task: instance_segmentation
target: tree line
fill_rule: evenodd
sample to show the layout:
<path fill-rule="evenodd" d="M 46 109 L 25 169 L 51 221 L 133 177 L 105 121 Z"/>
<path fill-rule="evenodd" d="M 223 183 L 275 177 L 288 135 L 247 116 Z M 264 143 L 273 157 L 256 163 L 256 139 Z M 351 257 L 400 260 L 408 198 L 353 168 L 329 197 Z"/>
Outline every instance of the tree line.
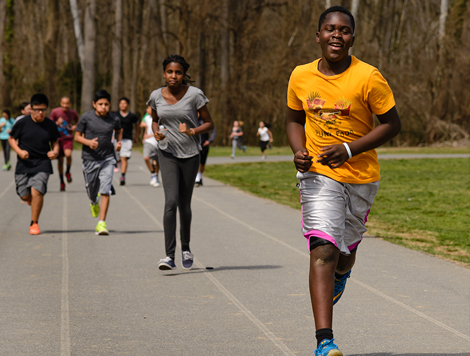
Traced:
<path fill-rule="evenodd" d="M 322 54 L 315 40 L 319 15 L 330 5 L 343 5 L 352 11 L 356 19 L 356 40 L 351 54 L 379 68 L 392 87 L 403 126 L 401 134 L 390 144 L 400 146 L 464 140 L 469 139 L 470 121 L 470 92 L 467 88 L 470 81 L 470 1 L 466 0 L 294 0 L 19 0 L 0 0 L 0 92 L 2 108 L 10 108 L 14 113 L 19 103 L 27 99 L 35 92 L 45 92 L 54 107 L 64 95 L 69 96 L 77 110 L 83 112 L 90 109 L 93 94 L 97 89 L 106 88 L 112 95 L 112 106 L 116 111 L 118 97 L 125 96 L 131 99 L 131 111 L 143 114 L 150 92 L 164 84 L 161 61 L 169 54 L 181 54 L 191 65 L 189 72 L 194 85 L 202 89 L 210 100 L 209 106 L 219 133 L 216 143 L 227 144 L 233 120 L 242 120 L 247 144 L 256 144 L 255 134 L 260 120 L 270 123 L 276 144 L 288 144 L 284 133 L 287 81 L 295 66 L 313 61 Z"/>

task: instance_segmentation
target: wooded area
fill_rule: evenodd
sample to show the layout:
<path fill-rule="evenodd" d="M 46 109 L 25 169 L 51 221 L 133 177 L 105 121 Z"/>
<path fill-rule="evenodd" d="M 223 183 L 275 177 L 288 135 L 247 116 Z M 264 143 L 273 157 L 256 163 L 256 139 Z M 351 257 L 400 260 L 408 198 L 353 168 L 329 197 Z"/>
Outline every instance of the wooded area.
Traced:
<path fill-rule="evenodd" d="M 287 142 L 284 132 L 287 83 L 291 72 L 296 65 L 307 63 L 319 57 L 321 52 L 315 41 L 319 15 L 330 5 L 342 5 L 350 9 L 356 17 L 356 38 L 353 54 L 360 59 L 378 67 L 392 87 L 403 126 L 401 134 L 391 143 L 399 146 L 468 140 L 470 125 L 470 0 L 463 0 L 208 0 L 0 0 L 0 83 L 2 108 L 10 108 L 16 115 L 19 103 L 30 98 L 34 92 L 43 92 L 49 96 L 52 107 L 58 106 L 60 96 L 71 96 L 74 108 L 82 112 L 91 108 L 91 99 L 96 89 L 105 88 L 112 94 L 114 110 L 121 95 L 131 99 L 131 111 L 143 114 L 150 92 L 164 84 L 161 61 L 169 54 L 182 54 L 191 65 L 189 72 L 195 85 L 203 90 L 210 100 L 209 107 L 219 133 L 216 143 L 227 144 L 233 120 L 242 120 L 247 144 L 257 143 L 255 134 L 260 120 L 271 123 L 276 146 Z"/>

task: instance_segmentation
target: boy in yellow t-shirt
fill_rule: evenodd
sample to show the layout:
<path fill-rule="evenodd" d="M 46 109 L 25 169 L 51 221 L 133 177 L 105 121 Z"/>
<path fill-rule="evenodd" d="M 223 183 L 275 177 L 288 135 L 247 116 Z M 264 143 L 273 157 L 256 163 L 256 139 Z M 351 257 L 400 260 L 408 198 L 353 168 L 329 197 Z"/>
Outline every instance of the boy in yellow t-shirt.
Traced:
<path fill-rule="evenodd" d="M 375 149 L 397 135 L 401 126 L 392 92 L 386 81 L 377 69 L 348 54 L 348 49 L 354 45 L 354 18 L 348 10 L 340 6 L 335 6 L 326 10 L 320 17 L 316 40 L 322 51 L 322 57 L 314 62 L 296 67 L 292 73 L 288 89 L 287 135 L 292 149 L 300 183 L 302 211 L 302 230 L 309 243 L 310 257 L 310 291 L 316 330 L 317 346 L 315 356 L 341 356 L 342 354 L 334 343 L 332 326 L 333 306 L 341 297 L 355 261 L 356 250 L 366 229 L 364 224 L 378 188 L 380 169 Z M 380 125 L 374 128 L 373 114 L 377 115 Z"/>

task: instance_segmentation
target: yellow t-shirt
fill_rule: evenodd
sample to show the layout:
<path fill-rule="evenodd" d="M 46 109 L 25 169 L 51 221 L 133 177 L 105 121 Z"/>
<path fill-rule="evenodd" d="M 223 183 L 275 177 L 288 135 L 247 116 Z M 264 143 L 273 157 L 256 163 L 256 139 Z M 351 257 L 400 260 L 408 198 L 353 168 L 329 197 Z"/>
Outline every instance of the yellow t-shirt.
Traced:
<path fill-rule="evenodd" d="M 315 162 L 321 148 L 330 145 L 352 142 L 366 135 L 374 128 L 373 113 L 380 115 L 385 113 L 395 106 L 393 94 L 387 82 L 376 68 L 361 61 L 352 55 L 352 60 L 348 69 L 340 74 L 332 76 L 326 76 L 317 69 L 320 59 L 305 65 L 297 66 L 291 74 L 288 88 L 287 101 L 288 107 L 294 110 L 304 110 L 306 114 L 305 132 L 306 136 L 306 148 L 310 155 L 314 157 L 310 170 L 329 177 L 340 182 L 361 184 L 373 182 L 380 180 L 380 169 L 375 149 L 354 156 L 339 167 L 334 169 Z"/>

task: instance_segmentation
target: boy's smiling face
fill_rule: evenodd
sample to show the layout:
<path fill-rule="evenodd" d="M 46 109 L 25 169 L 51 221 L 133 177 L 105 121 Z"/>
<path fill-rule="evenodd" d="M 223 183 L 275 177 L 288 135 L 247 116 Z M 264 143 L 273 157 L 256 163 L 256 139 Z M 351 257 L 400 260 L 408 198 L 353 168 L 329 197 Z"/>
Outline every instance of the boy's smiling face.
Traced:
<path fill-rule="evenodd" d="M 354 37 L 351 20 L 349 16 L 341 12 L 332 12 L 327 15 L 324 21 L 321 25 L 320 31 L 316 33 L 316 41 L 319 43 L 322 50 L 322 54 L 325 59 L 332 62 L 338 62 L 345 58 L 347 58 L 349 49 L 354 45 Z"/>

